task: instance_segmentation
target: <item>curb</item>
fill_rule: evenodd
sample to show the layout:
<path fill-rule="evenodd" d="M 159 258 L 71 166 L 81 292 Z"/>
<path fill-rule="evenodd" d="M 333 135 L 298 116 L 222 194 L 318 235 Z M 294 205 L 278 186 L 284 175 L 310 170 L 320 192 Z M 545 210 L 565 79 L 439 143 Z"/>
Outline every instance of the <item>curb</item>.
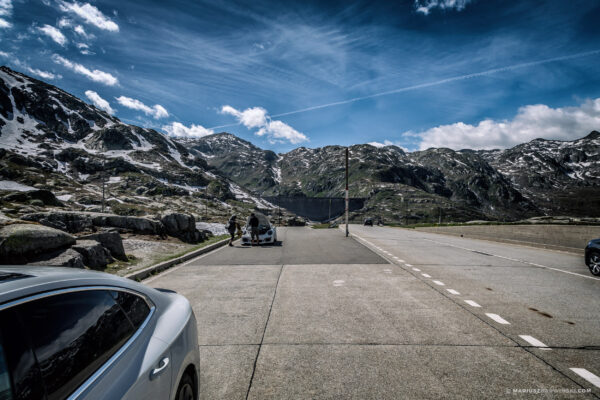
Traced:
<path fill-rule="evenodd" d="M 141 281 L 151 276 L 166 270 L 178 264 L 182 263 L 198 256 L 209 252 L 226 245 L 229 241 L 229 239 L 224 239 L 220 241 L 196 250 L 174 259 L 162 262 L 124 276 L 126 278 L 137 281 Z"/>

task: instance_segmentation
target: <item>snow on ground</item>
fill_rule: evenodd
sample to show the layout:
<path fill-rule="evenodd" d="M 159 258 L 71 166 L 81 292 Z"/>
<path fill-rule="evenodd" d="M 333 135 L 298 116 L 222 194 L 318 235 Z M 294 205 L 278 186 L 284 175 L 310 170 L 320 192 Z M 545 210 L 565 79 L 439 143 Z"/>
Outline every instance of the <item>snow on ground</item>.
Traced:
<path fill-rule="evenodd" d="M 118 176 L 114 177 L 116 176 L 112 176 L 110 177 L 108 182 L 111 183 L 119 183 L 121 181 L 121 177 Z"/>
<path fill-rule="evenodd" d="M 254 203 L 257 207 L 264 208 L 275 208 L 275 205 L 263 199 L 252 196 L 246 192 L 241 189 L 241 187 L 234 183 L 230 183 L 230 190 L 234 195 L 237 200 L 244 201 L 248 201 Z"/>
<path fill-rule="evenodd" d="M 63 195 L 56 196 L 57 199 L 61 201 L 68 201 L 74 196 L 70 194 L 65 194 Z"/>
<path fill-rule="evenodd" d="M 29 186 L 18 183 L 13 181 L 3 180 L 1 181 L 0 182 L 0 190 L 7 190 L 24 192 L 26 191 L 37 190 L 33 187 Z"/>
<path fill-rule="evenodd" d="M 224 224 L 220 223 L 197 222 L 195 227 L 199 230 L 208 230 L 216 236 L 219 235 L 228 234 L 228 231 L 226 229 Z"/>

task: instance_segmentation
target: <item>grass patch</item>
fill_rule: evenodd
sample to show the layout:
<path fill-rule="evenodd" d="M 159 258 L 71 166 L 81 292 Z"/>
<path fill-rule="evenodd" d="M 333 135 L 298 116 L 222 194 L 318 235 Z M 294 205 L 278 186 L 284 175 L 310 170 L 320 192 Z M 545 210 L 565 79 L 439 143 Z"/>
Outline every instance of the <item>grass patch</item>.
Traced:
<path fill-rule="evenodd" d="M 330 228 L 330 224 L 328 223 L 323 223 L 321 224 L 317 224 L 311 225 L 311 228 L 314 229 L 328 229 Z"/>
<path fill-rule="evenodd" d="M 161 263 L 167 261 L 180 257 L 193 251 L 203 248 L 220 241 L 230 237 L 229 235 L 217 235 L 219 236 L 214 236 L 203 242 L 199 244 L 193 246 L 177 253 L 171 254 L 171 255 L 156 259 L 154 263 L 155 264 Z"/>

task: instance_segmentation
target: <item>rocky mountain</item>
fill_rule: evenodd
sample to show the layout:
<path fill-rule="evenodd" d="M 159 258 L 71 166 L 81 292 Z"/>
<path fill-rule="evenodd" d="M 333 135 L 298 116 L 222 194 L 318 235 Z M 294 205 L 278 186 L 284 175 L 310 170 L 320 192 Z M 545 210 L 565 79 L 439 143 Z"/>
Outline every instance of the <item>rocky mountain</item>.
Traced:
<path fill-rule="evenodd" d="M 81 211 L 100 211 L 103 187 L 105 185 L 106 209 L 123 215 L 143 215 L 169 210 L 194 213 L 198 215 L 230 214 L 233 210 L 265 206 L 265 203 L 255 198 L 206 163 L 205 159 L 169 137 L 153 130 L 127 124 L 97 108 L 56 87 L 0 66 L 0 190 L 19 190 L 44 189 L 52 191 L 69 208 Z M 36 206 L 30 203 L 37 199 L 29 199 L 29 208 Z"/>
<path fill-rule="evenodd" d="M 122 215 L 146 215 L 171 210 L 220 220 L 232 212 L 242 213 L 253 207 L 274 209 L 264 198 L 278 196 L 294 198 L 311 197 L 342 197 L 344 192 L 344 146 L 329 146 L 313 149 L 301 147 L 284 154 L 262 149 L 229 133 L 220 133 L 197 139 L 173 139 L 153 130 L 127 124 L 55 87 L 1 66 L 0 71 L 0 190 L 24 191 L 28 194 L 11 193 L 0 196 L 4 203 L 0 205 L 10 210 L 18 200 L 24 208 L 40 207 L 54 202 L 44 190 L 49 190 L 69 208 L 80 211 L 99 211 L 101 204 L 103 181 L 106 185 L 107 208 Z M 505 150 L 486 151 L 433 149 L 408 153 L 395 146 L 375 147 L 367 144 L 350 146 L 350 196 L 362 199 L 363 208 L 351 214 L 357 221 L 366 216 L 382 217 L 388 221 L 406 222 L 460 221 L 476 219 L 511 220 L 543 215 L 600 216 L 600 133 L 593 132 L 582 139 L 566 142 L 539 139 Z"/>
<path fill-rule="evenodd" d="M 365 215 L 381 216 L 389 220 L 402 220 L 438 221 L 440 216 L 445 220 L 489 219 L 512 220 L 542 215 L 598 216 L 600 193 L 600 159 L 598 133 L 594 132 L 584 138 L 570 142 L 551 141 L 540 139 L 505 150 L 486 151 L 435 149 L 407 153 L 395 146 L 376 147 L 369 145 L 355 145 L 350 147 L 350 196 L 366 199 L 364 209 L 354 214 L 358 218 Z M 190 145 L 212 166 L 234 181 L 259 195 L 275 196 L 342 197 L 344 188 L 344 147 L 334 146 L 312 149 L 301 147 L 284 154 L 277 155 L 259 148 L 230 134 L 221 133 L 190 141 Z"/>

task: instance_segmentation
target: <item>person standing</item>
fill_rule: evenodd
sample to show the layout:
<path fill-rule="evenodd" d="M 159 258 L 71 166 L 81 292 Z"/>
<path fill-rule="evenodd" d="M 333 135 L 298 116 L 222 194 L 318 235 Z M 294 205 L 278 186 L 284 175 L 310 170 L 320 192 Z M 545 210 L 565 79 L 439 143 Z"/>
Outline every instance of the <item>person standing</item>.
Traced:
<path fill-rule="evenodd" d="M 259 239 L 259 220 L 257 216 L 253 213 L 251 213 L 251 215 L 249 219 L 248 224 L 250 226 L 251 232 L 251 243 L 254 244 L 254 240 L 256 237 L 256 244 L 258 245 L 260 244 Z"/>
<path fill-rule="evenodd" d="M 237 217 L 236 215 L 232 215 L 228 222 L 228 223 L 226 227 L 228 231 L 231 236 L 229 243 L 229 246 L 233 246 L 233 242 L 235 237 L 236 229 L 239 229 L 239 225 L 237 222 Z"/>

